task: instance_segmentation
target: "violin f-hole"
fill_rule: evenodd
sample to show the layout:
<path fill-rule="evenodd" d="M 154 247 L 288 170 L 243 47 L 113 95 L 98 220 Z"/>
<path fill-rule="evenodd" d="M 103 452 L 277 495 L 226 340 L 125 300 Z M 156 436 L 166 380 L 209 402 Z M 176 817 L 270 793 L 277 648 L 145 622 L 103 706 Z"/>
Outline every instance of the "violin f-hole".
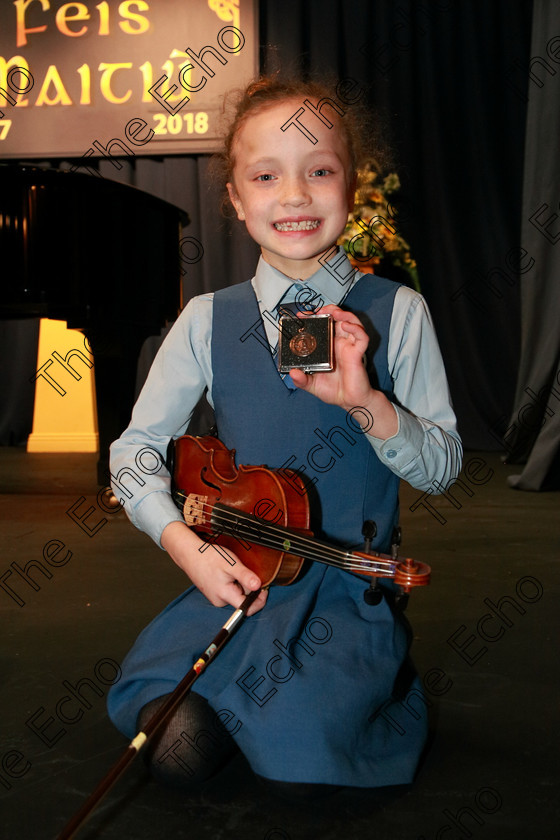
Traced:
<path fill-rule="evenodd" d="M 217 485 L 213 484 L 213 483 L 206 479 L 204 474 L 209 470 L 205 465 L 201 470 L 200 475 L 201 481 L 207 486 L 212 488 L 217 491 L 218 495 L 218 501 L 221 496 L 221 488 Z"/>

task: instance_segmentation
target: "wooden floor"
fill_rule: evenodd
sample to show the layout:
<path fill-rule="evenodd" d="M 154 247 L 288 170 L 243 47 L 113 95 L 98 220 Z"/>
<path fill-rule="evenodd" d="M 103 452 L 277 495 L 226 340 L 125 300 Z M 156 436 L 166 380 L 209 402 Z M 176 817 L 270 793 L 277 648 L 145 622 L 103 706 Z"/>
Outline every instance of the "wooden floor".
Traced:
<path fill-rule="evenodd" d="M 509 489 L 505 478 L 516 469 L 504 466 L 495 453 L 467 453 L 462 485 L 448 498 L 428 498 L 406 486 L 401 495 L 404 552 L 432 565 L 432 586 L 414 593 L 407 612 L 415 631 L 413 657 L 425 684 L 432 722 L 432 743 L 413 788 L 399 798 L 379 805 L 369 794 L 347 791 L 318 804 L 298 806 L 278 801 L 258 787 L 243 760 L 237 760 L 203 792 L 187 800 L 148 781 L 141 761 L 122 779 L 78 837 L 84 840 L 307 840 L 343 838 L 414 840 L 473 838 L 477 840 L 556 840 L 560 824 L 559 717 L 559 494 L 528 494 Z M 161 550 L 130 525 L 123 514 L 105 515 L 96 504 L 95 455 L 28 455 L 20 449 L 0 449 L 0 491 L 2 502 L 2 538 L 0 603 L 2 654 L 0 769 L 1 837 L 52 840 L 127 744 L 106 718 L 105 696 L 118 666 L 140 629 L 185 586 L 186 580 Z M 67 512 L 82 517 L 89 506 L 88 534 Z M 62 702 L 73 691 L 80 690 L 81 705 Z"/>

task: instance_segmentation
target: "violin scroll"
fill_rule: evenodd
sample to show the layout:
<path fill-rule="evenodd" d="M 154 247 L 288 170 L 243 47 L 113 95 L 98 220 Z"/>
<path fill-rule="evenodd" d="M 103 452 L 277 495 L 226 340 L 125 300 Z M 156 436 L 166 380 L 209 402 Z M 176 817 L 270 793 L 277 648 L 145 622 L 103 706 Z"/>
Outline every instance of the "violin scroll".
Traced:
<path fill-rule="evenodd" d="M 431 570 L 429 566 L 416 561 L 411 558 L 403 558 L 396 565 L 394 577 L 394 582 L 403 588 L 403 592 L 408 594 L 413 586 L 424 586 L 429 584 Z"/>

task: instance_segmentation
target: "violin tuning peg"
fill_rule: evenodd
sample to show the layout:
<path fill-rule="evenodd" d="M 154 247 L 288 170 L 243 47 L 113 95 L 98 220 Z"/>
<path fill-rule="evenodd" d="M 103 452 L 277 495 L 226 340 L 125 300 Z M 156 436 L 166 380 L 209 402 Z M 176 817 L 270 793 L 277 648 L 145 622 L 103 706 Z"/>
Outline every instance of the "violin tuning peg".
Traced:
<path fill-rule="evenodd" d="M 375 522 L 371 520 L 366 520 L 363 524 L 362 530 L 362 534 L 366 540 L 371 541 L 376 536 L 377 532 L 377 527 Z"/>
<path fill-rule="evenodd" d="M 379 588 L 377 579 L 374 578 L 370 584 L 370 586 L 364 592 L 364 599 L 365 603 L 369 605 L 374 606 L 378 605 L 382 601 L 383 594 L 380 588 Z"/>
<path fill-rule="evenodd" d="M 408 604 L 409 598 L 409 594 L 403 593 L 395 596 L 394 604 L 395 602 L 395 607 L 399 612 L 404 613 Z"/>
<path fill-rule="evenodd" d="M 400 526 L 397 526 L 393 528 L 391 540 L 391 555 L 393 559 L 397 559 L 402 537 L 402 530 Z"/>

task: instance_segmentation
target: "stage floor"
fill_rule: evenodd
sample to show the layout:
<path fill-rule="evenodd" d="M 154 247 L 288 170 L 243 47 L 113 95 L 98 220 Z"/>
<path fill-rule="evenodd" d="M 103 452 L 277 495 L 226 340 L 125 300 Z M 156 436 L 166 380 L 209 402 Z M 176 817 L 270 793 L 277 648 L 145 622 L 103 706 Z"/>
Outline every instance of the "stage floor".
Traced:
<path fill-rule="evenodd" d="M 412 790 L 380 805 L 368 793 L 344 792 L 316 804 L 287 805 L 260 789 L 243 760 L 237 759 L 201 793 L 186 799 L 149 781 L 140 760 L 122 779 L 78 837 L 87 840 L 317 840 L 367 838 L 402 840 L 473 838 L 477 840 L 556 840 L 560 823 L 559 700 L 559 493 L 534 494 L 509 490 L 505 478 L 519 470 L 502 464 L 496 453 L 466 453 L 462 487 L 453 491 L 453 498 L 426 498 L 406 485 L 401 489 L 403 552 L 432 565 L 432 584 L 412 594 L 407 613 L 414 629 L 413 659 L 426 684 L 433 740 Z M 52 840 L 128 744 L 107 719 L 104 699 L 116 668 L 142 627 L 186 586 L 186 578 L 154 543 L 130 525 L 123 514 L 105 515 L 96 504 L 95 455 L 30 455 L 15 447 L 0 449 L 0 492 L 2 500 L 2 557 L 0 603 L 2 650 L 0 781 L 2 837 Z M 84 677 L 82 713 L 67 705 L 76 722 L 62 724 L 57 714 L 57 703 Z M 66 512 L 81 516 L 92 506 L 88 534 Z M 40 562 L 50 578 L 37 565 L 28 569 L 35 588 L 17 573 L 31 561 Z M 501 619 L 492 611 L 506 595 Z"/>

